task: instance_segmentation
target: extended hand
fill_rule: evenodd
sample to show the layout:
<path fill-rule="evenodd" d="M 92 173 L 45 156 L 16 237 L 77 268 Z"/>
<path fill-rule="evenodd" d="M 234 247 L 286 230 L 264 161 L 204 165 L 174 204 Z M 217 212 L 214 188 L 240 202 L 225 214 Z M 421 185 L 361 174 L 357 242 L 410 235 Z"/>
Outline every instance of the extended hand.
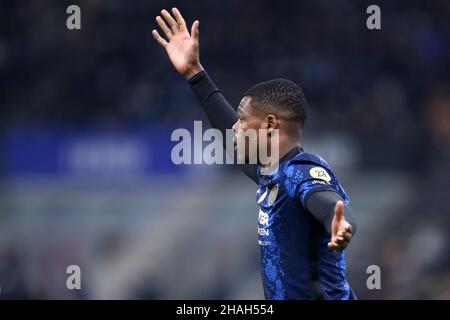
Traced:
<path fill-rule="evenodd" d="M 161 13 L 165 20 L 165 21 L 159 16 L 155 17 L 157 22 L 167 39 L 167 40 L 160 36 L 157 30 L 153 30 L 152 33 L 153 37 L 160 45 L 164 47 L 172 63 L 178 72 L 188 79 L 199 72 L 203 70 L 199 60 L 199 22 L 197 19 L 192 25 L 190 35 L 187 27 L 186 22 L 177 8 L 173 8 L 172 12 L 175 18 L 175 20 L 167 10 L 162 10 Z"/>
<path fill-rule="evenodd" d="M 328 244 L 328 247 L 336 251 L 341 251 L 347 247 L 352 237 L 352 227 L 346 220 L 344 216 L 344 203 L 341 201 L 337 201 L 335 208 L 335 214 L 333 219 L 331 228 L 332 234 L 331 240 Z"/>

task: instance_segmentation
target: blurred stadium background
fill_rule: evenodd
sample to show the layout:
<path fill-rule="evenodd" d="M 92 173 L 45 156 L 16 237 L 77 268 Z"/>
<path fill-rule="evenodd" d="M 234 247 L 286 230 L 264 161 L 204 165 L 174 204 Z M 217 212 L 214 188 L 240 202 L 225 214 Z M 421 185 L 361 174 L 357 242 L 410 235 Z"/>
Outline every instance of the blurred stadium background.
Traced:
<path fill-rule="evenodd" d="M 175 72 L 162 49 L 150 37 L 160 10 L 176 5 L 191 24 L 195 18 L 201 21 L 201 60 L 229 100 L 236 106 L 243 92 L 254 83 L 276 77 L 292 79 L 303 87 L 311 107 L 303 144 L 307 150 L 320 153 L 330 162 L 350 195 L 360 226 L 348 252 L 350 283 L 361 299 L 450 299 L 450 1 L 416 1 L 256 1 L 115 1 L 1 1 L 0 11 L 0 298 L 95 299 L 258 299 L 263 297 L 258 265 L 256 187 L 241 174 L 225 166 L 175 166 L 170 163 L 171 131 L 180 127 L 192 127 L 194 120 L 206 120 L 199 105 L 181 77 Z M 79 4 L 82 11 L 82 31 L 67 31 L 65 10 L 69 4 Z M 378 4 L 382 11 L 382 31 L 366 30 L 367 5 Z M 78 264 L 82 271 L 82 291 L 66 289 L 66 266 Z M 382 290 L 368 290 L 366 268 L 373 263 L 381 267 Z"/>

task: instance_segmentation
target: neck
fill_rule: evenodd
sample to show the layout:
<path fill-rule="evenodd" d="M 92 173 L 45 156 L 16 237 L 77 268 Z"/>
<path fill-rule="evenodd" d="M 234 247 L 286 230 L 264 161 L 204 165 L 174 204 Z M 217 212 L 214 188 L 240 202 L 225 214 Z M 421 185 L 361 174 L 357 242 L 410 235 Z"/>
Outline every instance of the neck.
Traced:
<path fill-rule="evenodd" d="M 260 166 L 266 170 L 273 171 L 269 168 L 276 166 L 278 166 L 279 159 L 280 159 L 295 147 L 301 147 L 301 142 L 297 139 L 293 139 L 287 136 L 280 136 L 279 139 L 279 147 L 278 154 L 279 152 L 278 158 L 276 163 L 272 163 L 263 165 Z"/>
<path fill-rule="evenodd" d="M 286 139 L 286 141 L 282 141 L 280 137 L 279 150 L 279 157 L 280 159 L 295 147 L 301 147 L 301 144 L 299 140 Z"/>

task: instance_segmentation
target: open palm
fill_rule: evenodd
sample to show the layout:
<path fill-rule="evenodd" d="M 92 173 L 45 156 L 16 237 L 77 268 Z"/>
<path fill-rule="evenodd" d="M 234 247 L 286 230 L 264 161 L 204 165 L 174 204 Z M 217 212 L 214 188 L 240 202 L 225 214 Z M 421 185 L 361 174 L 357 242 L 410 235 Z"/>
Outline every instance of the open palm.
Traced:
<path fill-rule="evenodd" d="M 341 201 L 337 201 L 335 208 L 335 215 L 332 221 L 331 230 L 331 239 L 328 245 L 329 248 L 338 251 L 344 250 L 348 245 L 352 237 L 352 226 L 346 221 L 344 214 L 344 203 Z"/>
<path fill-rule="evenodd" d="M 189 34 L 186 23 L 180 12 L 176 8 L 172 8 L 172 12 L 175 18 L 175 20 L 167 10 L 162 10 L 161 13 L 165 20 L 165 21 L 159 16 L 155 19 L 168 40 L 164 39 L 156 30 L 152 31 L 153 36 L 158 43 L 164 47 L 172 63 L 178 72 L 188 79 L 195 74 L 203 70 L 199 60 L 199 22 L 195 21 L 191 28 L 191 33 Z"/>

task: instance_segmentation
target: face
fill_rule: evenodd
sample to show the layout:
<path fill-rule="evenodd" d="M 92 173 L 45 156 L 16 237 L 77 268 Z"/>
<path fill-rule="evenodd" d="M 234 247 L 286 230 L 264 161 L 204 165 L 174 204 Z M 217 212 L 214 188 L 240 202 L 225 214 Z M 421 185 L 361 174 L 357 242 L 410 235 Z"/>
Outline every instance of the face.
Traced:
<path fill-rule="evenodd" d="M 245 163 L 254 163 L 253 161 L 258 162 L 259 146 L 259 129 L 269 129 L 268 133 L 273 125 L 272 120 L 273 122 L 274 115 L 267 115 L 250 104 L 251 98 L 246 95 L 241 101 L 237 109 L 238 120 L 236 122 L 232 127 L 235 132 L 234 142 L 236 147 L 238 143 L 246 147 L 242 148 L 237 148 L 237 156 L 240 161 L 245 160 Z M 266 139 L 267 142 L 270 143 L 270 139 Z M 265 147 L 270 148 L 270 145 Z"/>

